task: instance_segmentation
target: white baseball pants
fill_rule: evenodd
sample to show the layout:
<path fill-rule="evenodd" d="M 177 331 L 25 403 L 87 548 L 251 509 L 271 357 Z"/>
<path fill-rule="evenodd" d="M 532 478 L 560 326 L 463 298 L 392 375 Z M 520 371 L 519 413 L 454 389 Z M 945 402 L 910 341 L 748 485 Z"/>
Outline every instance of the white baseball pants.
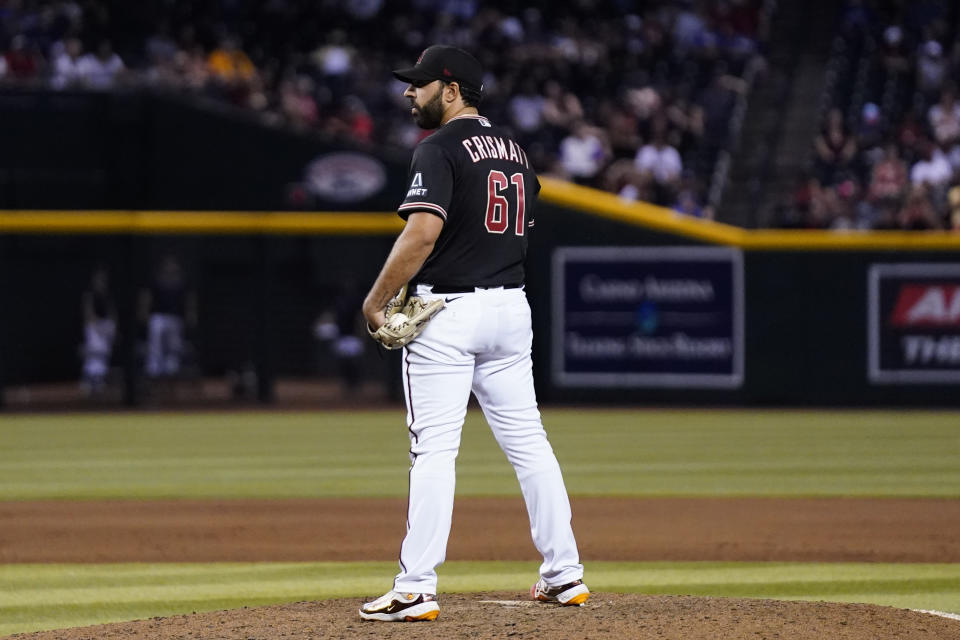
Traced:
<path fill-rule="evenodd" d="M 83 352 L 83 376 L 90 380 L 103 378 L 107 375 L 116 331 L 115 321 L 110 318 L 101 318 L 87 322 L 84 327 L 85 342 Z"/>
<path fill-rule="evenodd" d="M 147 375 L 153 377 L 177 375 L 180 370 L 183 347 L 183 340 L 184 322 L 182 318 L 173 314 L 153 313 L 149 315 L 146 366 Z"/>
<path fill-rule="evenodd" d="M 455 487 L 455 463 L 470 392 L 475 394 L 497 441 L 515 470 L 527 508 L 534 545 L 544 558 L 539 572 L 549 586 L 558 586 L 582 578 L 583 571 L 571 525 L 571 511 L 560 468 L 541 422 L 534 391 L 531 354 L 532 333 L 530 310 L 523 290 L 498 288 L 443 296 L 449 301 L 418 338 L 403 350 L 403 382 L 407 407 L 407 423 L 411 442 L 407 533 L 400 550 L 400 568 L 393 588 L 400 592 L 437 593 L 437 567 L 444 561 L 452 517 Z M 428 293 L 427 285 L 421 285 L 416 294 L 430 299 L 442 296 Z"/>

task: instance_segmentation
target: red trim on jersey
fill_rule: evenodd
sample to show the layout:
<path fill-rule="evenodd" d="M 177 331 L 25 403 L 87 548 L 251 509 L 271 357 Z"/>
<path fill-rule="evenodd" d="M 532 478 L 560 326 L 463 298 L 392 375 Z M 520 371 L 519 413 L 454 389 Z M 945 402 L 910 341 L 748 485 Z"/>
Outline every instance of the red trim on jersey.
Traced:
<path fill-rule="evenodd" d="M 398 211 L 405 211 L 413 209 L 421 211 L 427 211 L 437 213 L 445 220 L 447 219 L 447 211 L 442 207 L 433 203 L 423 202 L 411 202 L 402 204 L 398 209 Z"/>

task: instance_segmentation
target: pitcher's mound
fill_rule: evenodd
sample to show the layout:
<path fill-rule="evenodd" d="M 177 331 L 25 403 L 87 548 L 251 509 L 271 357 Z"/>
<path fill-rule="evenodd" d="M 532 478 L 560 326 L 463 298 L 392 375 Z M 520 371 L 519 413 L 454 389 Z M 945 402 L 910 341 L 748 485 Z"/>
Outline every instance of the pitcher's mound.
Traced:
<path fill-rule="evenodd" d="M 511 592 L 440 595 L 441 616 L 436 622 L 402 623 L 364 622 L 356 615 L 362 599 L 344 599 L 204 613 L 13 636 L 19 639 L 44 639 L 85 640 L 148 638 L 156 640 L 181 639 L 259 640 L 336 638 L 401 639 L 443 638 L 448 639 L 602 639 L 751 640 L 781 638 L 795 640 L 906 638 L 954 640 L 960 638 L 960 621 L 901 609 L 870 605 L 625 594 L 595 593 L 585 606 L 564 608 L 530 601 L 528 594 Z"/>

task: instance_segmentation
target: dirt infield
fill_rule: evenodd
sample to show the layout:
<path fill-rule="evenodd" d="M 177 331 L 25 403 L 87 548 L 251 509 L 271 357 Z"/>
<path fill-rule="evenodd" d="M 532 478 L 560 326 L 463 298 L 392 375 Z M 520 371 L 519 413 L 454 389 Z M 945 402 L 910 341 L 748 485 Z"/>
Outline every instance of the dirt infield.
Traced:
<path fill-rule="evenodd" d="M 526 593 L 441 594 L 441 616 L 438 622 L 396 625 L 361 622 L 356 614 L 360 599 L 347 599 L 208 613 L 14 636 L 39 640 L 156 638 L 160 639 L 387 638 L 542 638 L 728 639 L 789 638 L 798 640 L 895 638 L 960 639 L 959 621 L 878 606 L 595 593 L 586 607 L 561 609 L 529 602 Z M 253 561 L 394 560 L 404 528 L 404 499 L 320 499 L 316 500 L 0 502 L 0 562 Z M 621 560 L 960 562 L 960 501 L 935 499 L 615 498 L 574 498 L 574 524 L 584 561 Z M 460 498 L 457 502 L 448 560 L 536 560 L 522 502 L 518 499 Z"/>
<path fill-rule="evenodd" d="M 405 525 L 405 499 L 319 499 L 315 500 L 155 501 L 57 501 L 0 503 L 0 562 L 331 561 L 395 560 Z M 573 498 L 574 527 L 584 560 L 847 561 L 906 562 L 960 562 L 960 501 L 945 499 L 871 499 L 849 498 L 803 499 L 749 498 L 603 498 Z M 457 500 L 448 554 L 448 560 L 537 560 L 520 498 L 461 498 Z"/>
<path fill-rule="evenodd" d="M 498 593 L 448 595 L 441 597 L 441 616 L 437 621 L 412 624 L 362 622 L 355 613 L 362 601 L 348 599 L 206 613 L 13 636 L 23 640 L 124 640 L 143 637 L 153 640 L 195 640 L 202 637 L 229 640 L 320 639 L 410 640 L 427 638 L 460 639 L 509 639 L 604 640 L 750 640 L 782 638 L 793 640 L 874 640 L 878 638 L 956 640 L 960 635 L 960 622 L 926 614 L 870 605 L 613 594 L 596 594 L 584 607 L 562 608 L 519 600 L 524 594 Z"/>

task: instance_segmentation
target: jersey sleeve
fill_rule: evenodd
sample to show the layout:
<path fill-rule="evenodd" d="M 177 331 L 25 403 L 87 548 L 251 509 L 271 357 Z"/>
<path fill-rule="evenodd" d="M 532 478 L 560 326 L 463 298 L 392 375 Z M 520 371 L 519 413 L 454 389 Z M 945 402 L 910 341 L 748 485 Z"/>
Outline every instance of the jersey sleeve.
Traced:
<path fill-rule="evenodd" d="M 422 143 L 415 149 L 410 171 L 410 182 L 406 196 L 398 209 L 399 216 L 406 220 L 410 213 L 421 211 L 434 214 L 446 221 L 451 200 L 454 180 L 454 172 L 452 163 L 446 152 L 439 145 Z"/>

